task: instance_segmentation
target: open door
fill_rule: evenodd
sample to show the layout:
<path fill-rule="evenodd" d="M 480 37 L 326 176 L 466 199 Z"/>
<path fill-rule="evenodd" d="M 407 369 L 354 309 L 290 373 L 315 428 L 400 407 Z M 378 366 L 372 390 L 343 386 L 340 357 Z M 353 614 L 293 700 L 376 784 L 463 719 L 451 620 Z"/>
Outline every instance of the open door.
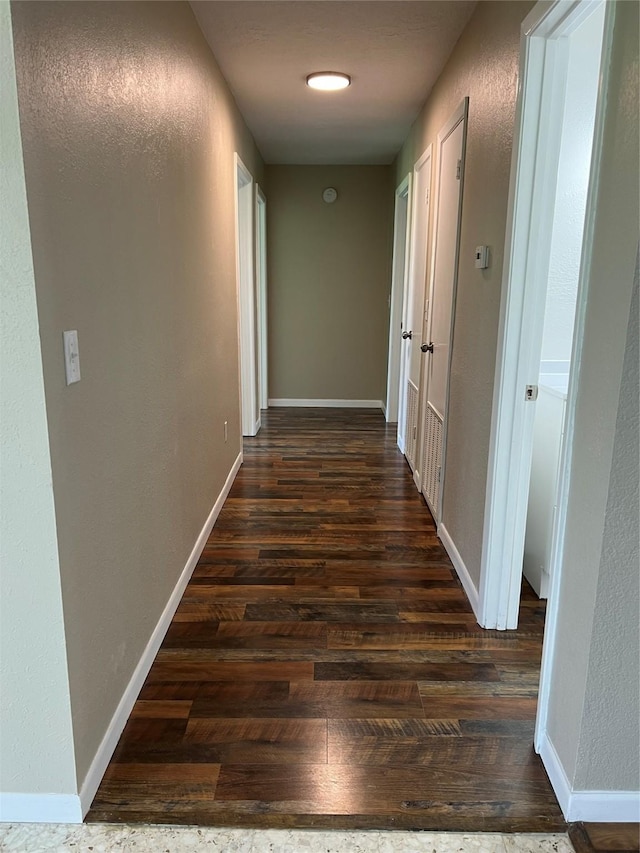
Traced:
<path fill-rule="evenodd" d="M 457 279 L 465 145 L 468 99 L 466 98 L 438 135 L 437 146 L 438 165 L 437 184 L 436 217 L 429 300 L 429 337 L 419 348 L 426 359 L 424 374 L 422 407 L 423 423 L 421 433 L 421 489 L 437 524 L 441 519 L 442 494 L 444 483 L 444 456 L 450 363 L 453 331 L 453 317 Z"/>
<path fill-rule="evenodd" d="M 418 479 L 416 454 L 417 444 L 421 355 L 420 349 L 425 321 L 425 289 L 427 266 L 427 251 L 429 220 L 429 199 L 431 175 L 431 145 L 415 164 L 413 176 L 413 190 L 408 284 L 403 314 L 401 356 L 403 366 L 401 390 L 401 411 L 403 416 L 399 423 L 399 443 L 414 474 L 414 479 Z"/>

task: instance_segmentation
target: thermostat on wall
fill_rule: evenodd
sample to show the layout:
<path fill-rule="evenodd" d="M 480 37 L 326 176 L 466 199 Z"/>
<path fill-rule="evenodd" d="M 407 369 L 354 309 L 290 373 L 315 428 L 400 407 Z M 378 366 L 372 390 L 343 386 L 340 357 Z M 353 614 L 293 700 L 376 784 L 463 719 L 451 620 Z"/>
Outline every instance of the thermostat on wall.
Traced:
<path fill-rule="evenodd" d="M 336 201 L 338 195 L 336 189 L 332 187 L 328 187 L 323 190 L 322 197 L 325 202 L 330 204 Z"/>

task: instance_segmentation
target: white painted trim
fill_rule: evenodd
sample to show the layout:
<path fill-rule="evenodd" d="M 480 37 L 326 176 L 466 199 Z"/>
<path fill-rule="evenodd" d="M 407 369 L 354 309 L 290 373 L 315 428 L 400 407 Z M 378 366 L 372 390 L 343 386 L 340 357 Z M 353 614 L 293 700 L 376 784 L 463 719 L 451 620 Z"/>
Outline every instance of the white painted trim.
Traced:
<path fill-rule="evenodd" d="M 411 194 L 409 199 L 408 244 L 407 248 L 405 281 L 403 290 L 402 329 L 403 333 L 411 324 L 414 337 L 410 342 L 401 347 L 401 365 L 399 391 L 399 407 L 397 437 L 397 445 L 406 457 L 407 411 L 408 387 L 410 382 L 416 389 L 417 395 L 416 427 L 419 425 L 419 390 L 422 367 L 421 363 L 417 384 L 411 380 L 410 369 L 412 349 L 422 338 L 424 326 L 424 299 L 420 309 L 419 324 L 419 332 L 415 325 L 416 318 L 412 316 L 416 286 L 425 288 L 426 273 L 428 260 L 431 211 L 431 188 L 433 157 L 433 144 L 429 143 L 414 165 L 410 183 Z M 424 249 L 425 280 L 416 274 L 416 266 L 419 257 L 418 251 Z M 424 206 L 423 199 L 417 197 L 423 175 L 428 195 Z M 412 470 L 415 465 L 419 439 L 416 435 L 415 449 Z"/>
<path fill-rule="evenodd" d="M 632 791 L 572 791 L 566 821 L 580 821 L 610 823 L 640 823 L 640 793 Z"/>
<path fill-rule="evenodd" d="M 270 398 L 268 402 L 270 407 L 297 407 L 320 408 L 370 408 L 383 409 L 383 402 L 380 400 L 360 400 L 338 399 L 314 399 L 292 398 Z"/>
<path fill-rule="evenodd" d="M 567 814 L 571 795 L 571 787 L 567 776 L 553 744 L 545 733 L 540 745 L 539 754 L 565 819 Z"/>
<path fill-rule="evenodd" d="M 466 144 L 468 128 L 469 97 L 465 96 L 438 134 L 436 151 L 437 161 L 435 195 L 435 212 L 433 226 L 428 290 L 429 308 L 428 329 L 427 340 L 432 341 L 432 312 L 435 284 L 435 266 L 438 247 L 437 241 L 440 212 L 440 201 L 442 154 L 443 144 L 460 123 L 464 123 L 461 153 L 461 171 L 459 191 L 458 214 L 456 229 L 456 252 L 449 336 L 449 348 L 445 397 L 445 411 L 442 415 L 442 440 L 440 478 L 438 501 L 438 511 L 434 517 L 437 525 L 443 522 L 443 511 L 448 425 L 450 377 L 453 351 L 453 341 L 460 259 L 460 243 L 462 220 L 466 156 Z M 425 374 L 423 385 L 423 412 L 428 402 L 429 392 L 429 380 Z M 423 459 L 419 459 L 422 468 Z"/>
<path fill-rule="evenodd" d="M 387 407 L 384 401 L 381 401 L 381 409 L 383 414 L 385 418 L 386 421 L 387 419 Z"/>
<path fill-rule="evenodd" d="M 407 214 L 404 275 L 402 283 L 402 298 L 400 322 L 401 322 L 399 364 L 398 395 L 397 440 L 397 445 L 403 454 L 404 452 L 406 387 L 406 359 L 403 352 L 401 334 L 405 327 L 409 294 L 413 247 L 414 211 L 414 175 L 413 171 L 406 176 L 407 184 Z"/>
<path fill-rule="evenodd" d="M 188 583 L 242 463 L 242 452 L 240 452 L 229 473 L 218 497 L 195 543 L 187 562 L 151 636 L 119 703 L 93 760 L 80 790 L 80 801 L 82 805 L 82 817 L 88 811 L 126 723 Z"/>
<path fill-rule="evenodd" d="M 76 794 L 60 794 L 0 793 L 0 823 L 51 823 L 80 824 L 83 820 L 83 814 L 80 797 Z"/>
<path fill-rule="evenodd" d="M 389 314 L 387 381 L 387 391 L 385 409 L 385 419 L 397 423 L 399 416 L 399 404 L 401 377 L 401 324 L 403 313 L 403 304 L 407 275 L 409 246 L 410 198 L 411 175 L 407 174 L 396 189 L 395 195 L 392 269 Z M 404 230 L 401 226 L 404 218 Z"/>
<path fill-rule="evenodd" d="M 553 744 L 545 731 L 541 741 L 539 753 L 565 819 L 569 822 L 579 821 L 598 822 L 620 822 L 631 823 L 640 822 L 640 793 L 632 791 L 573 790 Z"/>
<path fill-rule="evenodd" d="M 444 524 L 440 523 L 437 530 L 437 534 L 441 541 L 451 560 L 464 589 L 476 617 L 478 619 L 479 605 L 479 598 L 478 591 L 460 554 Z"/>
<path fill-rule="evenodd" d="M 257 399 L 255 304 L 255 208 L 254 179 L 238 154 L 234 151 L 235 244 L 236 248 L 236 282 L 238 317 L 240 396 L 242 435 L 252 435 L 256 420 Z"/>
<path fill-rule="evenodd" d="M 256 183 L 256 212 L 255 217 L 256 229 L 256 277 L 258 298 L 257 302 L 258 330 L 259 374 L 258 378 L 259 392 L 259 409 L 265 409 L 268 405 L 268 349 L 267 342 L 268 321 L 267 298 L 267 236 L 266 225 L 267 199 L 261 187 Z"/>

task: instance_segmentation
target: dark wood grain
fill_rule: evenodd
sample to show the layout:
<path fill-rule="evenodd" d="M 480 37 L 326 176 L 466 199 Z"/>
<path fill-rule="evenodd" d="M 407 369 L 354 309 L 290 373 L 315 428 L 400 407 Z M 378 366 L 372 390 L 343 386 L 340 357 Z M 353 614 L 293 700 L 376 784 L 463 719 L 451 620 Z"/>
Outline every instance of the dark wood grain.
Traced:
<path fill-rule="evenodd" d="M 298 410 L 263 412 L 263 428 L 257 437 L 245 441 L 243 464 L 179 606 L 94 801 L 87 820 L 282 827 L 562 832 L 566 827 L 541 763 L 532 747 L 545 605 L 524 587 L 519 631 L 499 632 L 480 629 L 403 457 L 395 447 L 395 432 L 376 410 Z"/>
<path fill-rule="evenodd" d="M 637 853 L 640 849 L 640 823 L 585 823 L 579 822 L 569 825 L 569 837 L 576 853 Z"/>

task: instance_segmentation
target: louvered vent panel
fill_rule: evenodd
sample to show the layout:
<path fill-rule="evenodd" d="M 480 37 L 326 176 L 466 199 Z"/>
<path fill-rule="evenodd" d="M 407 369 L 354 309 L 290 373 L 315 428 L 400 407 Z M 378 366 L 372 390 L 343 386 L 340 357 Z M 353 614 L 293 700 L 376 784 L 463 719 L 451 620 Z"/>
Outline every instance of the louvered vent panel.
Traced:
<path fill-rule="evenodd" d="M 415 464 L 417 437 L 418 396 L 418 390 L 412 382 L 408 380 L 407 387 L 407 412 L 405 430 L 405 455 L 413 471 Z"/>
<path fill-rule="evenodd" d="M 442 444 L 443 424 L 441 419 L 428 402 L 425 409 L 424 434 L 425 438 L 421 477 L 423 491 L 433 512 L 437 515 L 439 508 L 439 495 L 440 491 L 439 474 L 441 466 Z"/>

